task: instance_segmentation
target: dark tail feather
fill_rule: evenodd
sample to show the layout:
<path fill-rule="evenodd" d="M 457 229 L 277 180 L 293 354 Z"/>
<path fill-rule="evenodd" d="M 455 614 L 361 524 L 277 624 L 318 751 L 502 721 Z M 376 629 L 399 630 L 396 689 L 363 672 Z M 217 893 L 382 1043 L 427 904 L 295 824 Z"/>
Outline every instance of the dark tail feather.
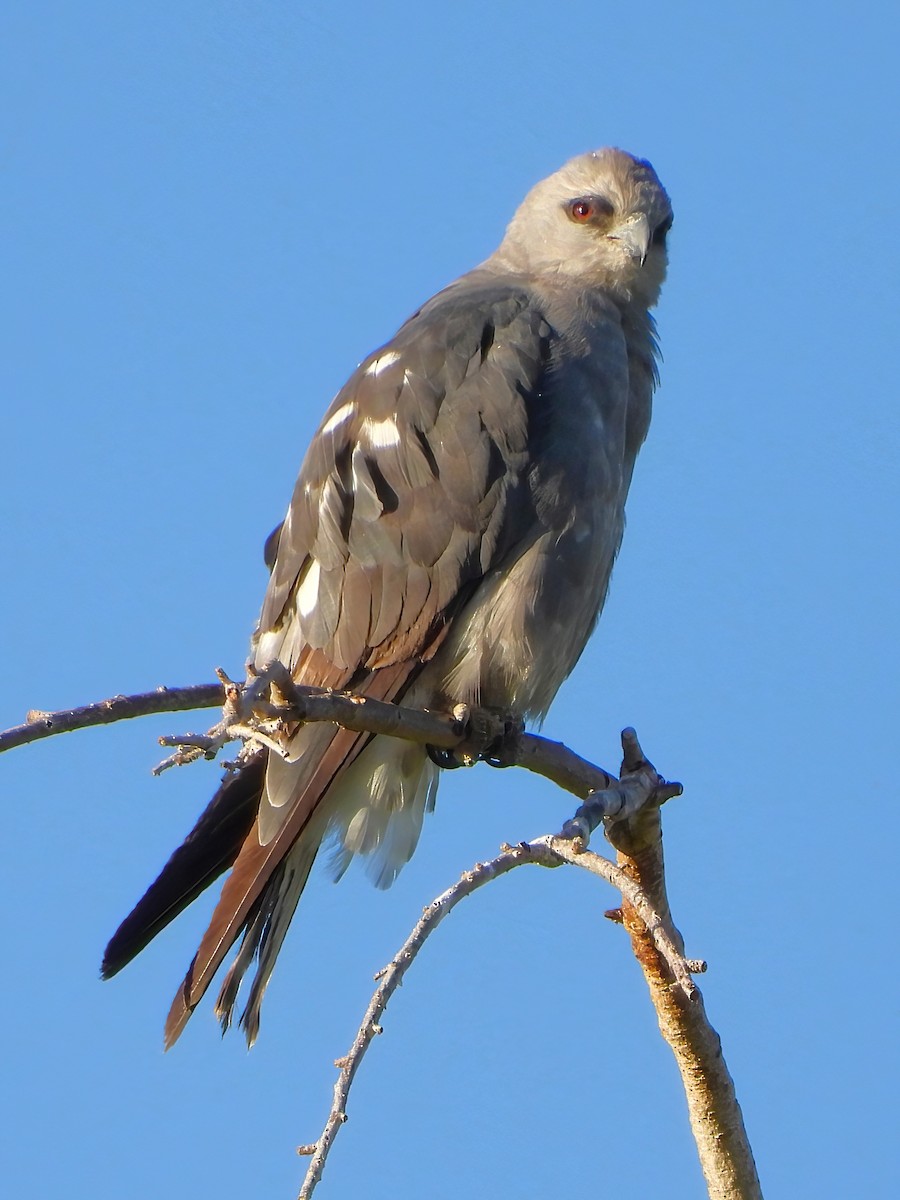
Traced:
<path fill-rule="evenodd" d="M 262 935 L 268 923 L 255 924 L 255 918 L 268 905 L 267 888 L 280 889 L 281 875 L 279 869 L 335 780 L 355 759 L 369 739 L 368 735 L 334 726 L 328 733 L 329 742 L 316 761 L 314 770 L 300 796 L 295 800 L 280 829 L 268 843 L 261 845 L 255 830 L 251 830 L 224 885 L 209 926 L 185 978 L 175 997 L 166 1022 L 164 1039 L 166 1050 L 177 1040 L 224 959 L 247 925 Z M 227 981 L 228 997 L 233 1001 L 241 981 L 237 974 Z M 252 955 L 240 955 L 241 971 L 246 970 Z M 288 922 L 299 897 L 298 889 L 289 906 Z M 312 849 L 310 865 L 318 847 L 318 841 Z M 220 1006 L 220 1020 L 224 1014 Z"/>
<path fill-rule="evenodd" d="M 252 821 L 223 888 L 206 933 L 173 1002 L 165 1027 L 164 1041 L 167 1049 L 175 1043 L 230 949 L 246 929 L 250 935 L 225 982 L 216 1011 L 223 1024 L 228 1024 L 244 972 L 257 955 L 258 967 L 243 1025 L 250 1045 L 258 1030 L 259 1006 L 280 947 L 327 826 L 327 810 L 316 816 L 321 802 L 374 736 L 335 726 L 326 726 L 319 740 L 296 762 L 298 790 L 290 801 L 277 832 L 263 845 Z M 361 693 L 376 699 L 392 701 L 403 695 L 421 664 L 409 658 L 367 673 L 361 668 L 354 680 Z M 301 679 L 342 687 L 355 683 L 325 661 L 327 669 Z M 264 785 L 264 763 L 259 768 L 259 789 Z M 305 654 L 322 656 L 306 647 Z M 308 660 L 302 670 L 313 670 Z M 436 637 L 439 644 L 447 627 Z"/>
<path fill-rule="evenodd" d="M 120 926 L 106 947 L 101 968 L 102 978 L 110 978 L 126 965 L 170 922 L 177 916 L 221 874 L 232 866 L 256 816 L 265 773 L 265 752 L 252 759 L 237 772 L 226 777 L 184 842 L 176 849 L 158 877 Z"/>

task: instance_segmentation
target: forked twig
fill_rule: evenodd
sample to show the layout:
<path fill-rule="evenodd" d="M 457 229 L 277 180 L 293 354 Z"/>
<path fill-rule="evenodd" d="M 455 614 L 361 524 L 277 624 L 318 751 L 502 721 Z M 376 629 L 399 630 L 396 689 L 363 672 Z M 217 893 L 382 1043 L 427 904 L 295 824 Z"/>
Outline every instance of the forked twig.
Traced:
<path fill-rule="evenodd" d="M 545 836 L 513 847 L 504 846 L 500 855 L 465 872 L 459 881 L 428 905 L 411 933 L 389 965 L 376 977 L 379 981 L 349 1052 L 336 1063 L 340 1071 L 334 1089 L 332 1105 L 321 1136 L 314 1145 L 299 1147 L 299 1152 L 312 1156 L 297 1200 L 308 1200 L 321 1178 L 326 1160 L 339 1130 L 347 1118 L 347 1100 L 354 1077 L 373 1038 L 382 1032 L 380 1021 L 390 999 L 429 936 L 460 901 L 490 882 L 523 865 L 554 867 L 568 864 L 582 867 L 603 878 L 619 889 L 646 921 L 657 946 L 690 1000 L 698 993 L 691 977 L 692 965 L 683 956 L 640 890 L 624 872 L 607 860 L 562 837 Z"/>

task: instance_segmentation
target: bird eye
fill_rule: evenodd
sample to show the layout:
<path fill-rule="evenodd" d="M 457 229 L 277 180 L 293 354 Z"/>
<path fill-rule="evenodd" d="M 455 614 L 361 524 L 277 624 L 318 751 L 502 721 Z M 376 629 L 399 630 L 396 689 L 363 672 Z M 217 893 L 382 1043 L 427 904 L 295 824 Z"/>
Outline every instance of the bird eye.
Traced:
<path fill-rule="evenodd" d="M 601 222 L 614 216 L 615 210 L 613 204 L 603 196 L 593 195 L 587 195 L 569 201 L 566 205 L 566 212 L 571 220 L 583 224 Z"/>

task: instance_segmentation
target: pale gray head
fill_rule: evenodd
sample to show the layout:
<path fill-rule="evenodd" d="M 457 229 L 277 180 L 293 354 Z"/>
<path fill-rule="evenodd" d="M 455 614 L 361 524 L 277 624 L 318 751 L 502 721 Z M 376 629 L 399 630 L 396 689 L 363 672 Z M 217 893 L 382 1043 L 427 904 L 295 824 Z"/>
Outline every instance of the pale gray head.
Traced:
<path fill-rule="evenodd" d="M 604 288 L 648 308 L 656 303 L 666 270 L 666 236 L 672 223 L 671 203 L 651 164 L 616 148 L 605 148 L 576 157 L 532 188 L 518 209 L 494 258 L 506 268 L 544 276 L 555 275 L 583 286 Z"/>

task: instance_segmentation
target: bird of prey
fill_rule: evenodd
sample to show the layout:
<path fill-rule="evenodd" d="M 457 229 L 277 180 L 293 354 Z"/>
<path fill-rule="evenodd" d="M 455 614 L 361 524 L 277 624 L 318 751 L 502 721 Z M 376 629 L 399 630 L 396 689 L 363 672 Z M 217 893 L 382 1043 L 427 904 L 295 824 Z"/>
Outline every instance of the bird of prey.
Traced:
<path fill-rule="evenodd" d="M 624 506 L 637 453 L 647 433 L 656 372 L 655 306 L 666 271 L 666 236 L 673 220 L 670 202 L 650 163 L 609 147 L 577 157 L 530 190 L 495 253 L 426 302 L 387 343 L 364 360 L 332 402 L 306 454 L 286 517 L 267 545 L 271 576 L 251 646 L 251 673 L 278 659 L 300 684 L 347 690 L 412 707 L 448 711 L 461 702 L 541 720 L 583 650 L 602 607 L 624 527 Z M 241 1020 L 250 1045 L 258 1034 L 261 1001 L 293 913 L 323 840 L 335 846 L 337 874 L 357 855 L 367 856 L 376 884 L 387 887 L 414 851 L 426 811 L 434 804 L 440 768 L 420 744 L 315 722 L 292 730 L 286 759 L 263 749 L 226 778 L 188 837 L 111 940 L 101 968 L 105 978 L 117 972 L 224 870 L 231 869 L 207 930 L 168 1016 L 166 1046 L 175 1042 L 228 952 L 243 937 L 216 1004 L 223 1029 L 230 1025 L 244 975 L 258 961 Z"/>

